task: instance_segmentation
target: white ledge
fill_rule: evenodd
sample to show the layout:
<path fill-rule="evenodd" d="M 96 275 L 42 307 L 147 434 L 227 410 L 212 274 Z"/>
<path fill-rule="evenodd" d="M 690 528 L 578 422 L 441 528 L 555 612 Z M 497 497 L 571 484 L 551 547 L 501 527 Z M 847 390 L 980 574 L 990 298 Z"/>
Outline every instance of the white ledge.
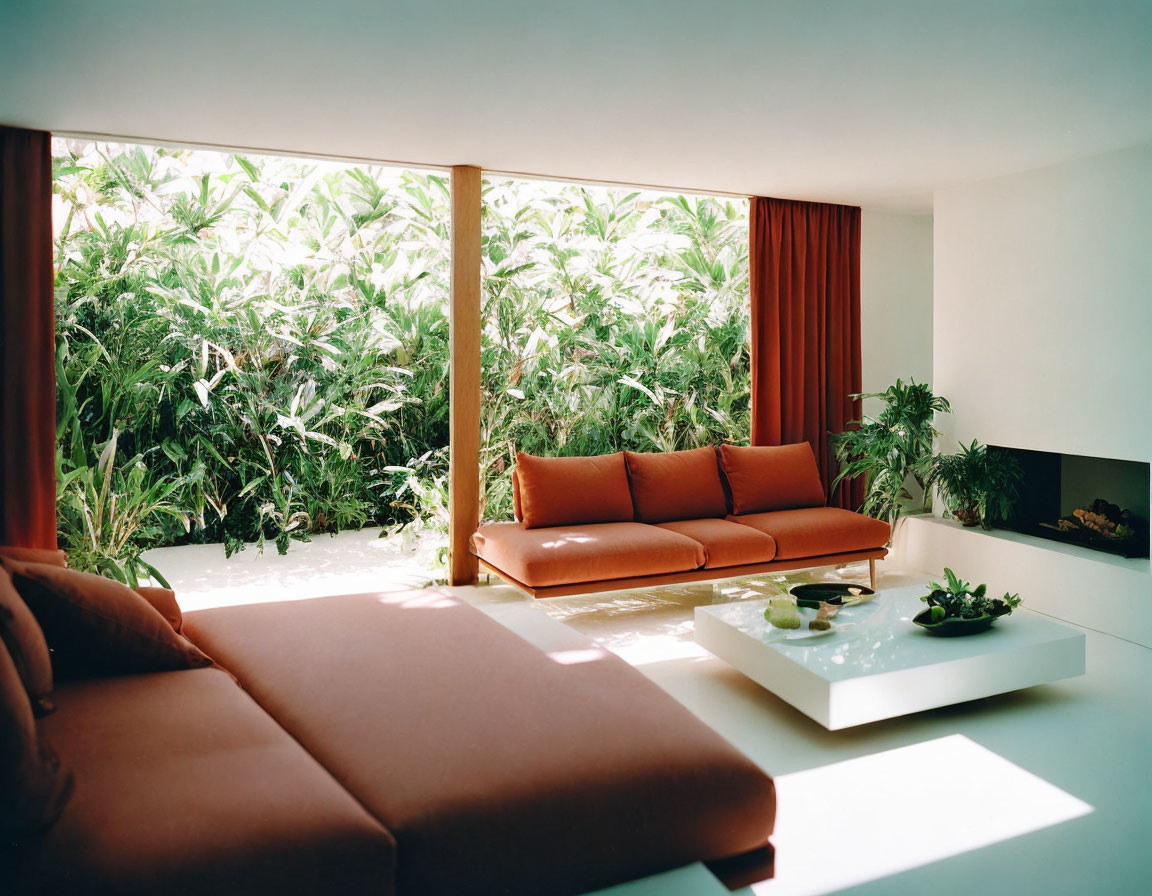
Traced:
<path fill-rule="evenodd" d="M 968 581 L 988 583 L 990 593 L 1019 592 L 1027 608 L 1152 648 L 1152 566 L 1147 558 L 1130 559 L 1009 531 L 966 528 L 957 522 L 926 516 L 913 516 L 899 522 L 895 536 L 896 564 L 938 576 L 948 566 Z"/>
<path fill-rule="evenodd" d="M 1083 546 L 997 528 L 987 530 L 977 527 L 965 527 L 957 521 L 924 515 L 916 518 L 933 525 L 939 525 L 978 535 L 1002 540 L 1062 554 L 1071 557 L 1092 562 L 1105 564 L 1138 573 L 1152 574 L 1152 565 L 1149 558 L 1128 558 L 1118 555 L 1096 550 Z"/>

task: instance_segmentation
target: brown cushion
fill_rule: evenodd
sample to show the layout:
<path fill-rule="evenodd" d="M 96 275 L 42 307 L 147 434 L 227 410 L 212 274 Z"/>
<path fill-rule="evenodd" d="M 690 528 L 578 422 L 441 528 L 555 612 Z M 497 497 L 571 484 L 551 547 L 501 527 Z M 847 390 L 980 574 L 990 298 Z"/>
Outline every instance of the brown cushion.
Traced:
<path fill-rule="evenodd" d="M 824 506 L 826 500 L 815 457 L 809 444 L 803 442 L 789 445 L 745 447 L 726 445 L 720 447 L 722 464 L 732 493 L 734 515 L 804 507 Z"/>
<path fill-rule="evenodd" d="M 24 601 L 17 592 L 8 571 L 0 565 L 0 644 L 5 646 L 18 672 L 35 711 L 39 714 L 52 710 L 48 699 L 53 687 L 52 666 L 48 646 L 41 628 Z"/>
<path fill-rule="evenodd" d="M 519 480 L 515 468 L 512 470 L 512 481 L 513 501 L 514 517 L 516 521 L 522 521 L 523 517 L 522 504 L 520 491 Z"/>
<path fill-rule="evenodd" d="M 728 519 L 772 536 L 777 546 L 776 560 L 780 560 L 872 550 L 885 547 L 890 535 L 889 524 L 848 510 L 821 507 L 807 508 L 730 517 Z"/>
<path fill-rule="evenodd" d="M 394 893 L 395 845 L 389 834 L 298 744 L 220 670 L 201 670 L 95 679 L 59 686 L 59 710 L 39 724 L 76 775 L 75 793 L 54 827 L 10 856 L 0 854 L 0 868 L 11 867 L 16 883 L 4 894 L 78 894 L 112 896 L 261 894 L 387 896 Z"/>
<path fill-rule="evenodd" d="M 201 610 L 185 614 L 185 631 L 236 673 L 244 688 L 397 837 L 399 892 L 408 896 L 507 896 L 582 893 L 699 860 L 740 853 L 763 845 L 772 829 L 774 804 L 771 778 L 641 673 L 574 632 L 546 653 L 443 590 L 399 595 L 360 595 Z"/>
<path fill-rule="evenodd" d="M 58 817 L 71 794 L 72 776 L 63 770 L 54 752 L 39 740 L 31 706 L 20 675 L 6 649 L 0 644 L 0 849 L 6 844 L 43 829 Z M 6 859 L 0 852 L 0 866 Z"/>
<path fill-rule="evenodd" d="M 675 521 L 658 524 L 658 528 L 681 534 L 701 544 L 705 550 L 706 560 L 704 568 L 709 569 L 769 562 L 776 556 L 776 544 L 772 537 L 749 527 L 721 519 L 698 519 Z"/>
<path fill-rule="evenodd" d="M 625 453 L 637 521 L 651 523 L 712 517 L 723 518 L 727 511 L 715 450 L 709 447 L 668 453 Z"/>
<path fill-rule="evenodd" d="M 536 587 L 624 578 L 697 569 L 705 563 L 705 554 L 701 545 L 687 537 L 652 526 L 636 523 L 611 523 L 582 526 L 562 526 L 543 529 L 525 529 L 523 523 L 495 523 L 482 526 L 471 539 L 477 556 L 526 585 Z"/>
<path fill-rule="evenodd" d="M 175 592 L 168 588 L 149 586 L 140 586 L 133 589 L 162 615 L 176 632 L 180 632 L 182 624 L 182 612 L 176 600 Z"/>
<path fill-rule="evenodd" d="M 211 665 L 212 661 L 184 637 L 174 632 L 167 620 L 142 597 L 120 583 L 92 574 L 45 565 L 3 560 L 15 586 L 40 624 L 54 657 L 57 672 L 64 668 L 72 675 L 99 674 L 117 674 L 197 668 Z"/>
<path fill-rule="evenodd" d="M 632 521 L 634 513 L 623 452 L 603 456 L 542 458 L 518 452 L 516 470 L 519 483 L 524 527 L 529 529 L 553 526 Z"/>
<path fill-rule="evenodd" d="M 22 562 L 41 563 L 62 567 L 67 567 L 67 555 L 63 550 L 53 549 L 32 548 L 17 546 L 0 546 L 0 558 L 6 558 Z"/>

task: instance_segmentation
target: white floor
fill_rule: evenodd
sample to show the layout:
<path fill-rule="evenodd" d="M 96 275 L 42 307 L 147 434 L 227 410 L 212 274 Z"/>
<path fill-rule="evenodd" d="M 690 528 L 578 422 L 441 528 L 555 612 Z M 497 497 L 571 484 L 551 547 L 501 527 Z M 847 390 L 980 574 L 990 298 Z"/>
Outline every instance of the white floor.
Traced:
<path fill-rule="evenodd" d="M 712 600 L 710 588 L 669 589 L 659 596 L 628 594 L 531 602 L 506 586 L 450 590 L 549 650 L 562 638 L 541 620 L 561 621 L 624 657 L 775 776 L 779 793 L 776 878 L 742 892 L 746 896 L 837 893 L 898 894 L 1147 894 L 1152 887 L 1152 650 L 1087 630 L 1087 673 L 1083 678 L 831 733 L 695 645 L 692 639 L 692 607 Z M 695 896 L 709 891 L 695 875 L 678 884 L 669 876 L 654 890 L 620 891 L 620 896 Z M 882 571 L 881 588 L 927 581 L 924 575 Z M 836 576 L 833 569 L 791 580 Z"/>
<path fill-rule="evenodd" d="M 712 600 L 711 586 L 686 586 L 649 594 L 630 593 L 533 601 L 504 585 L 442 589 L 474 604 L 528 640 L 549 651 L 578 648 L 590 639 L 625 658 L 776 777 L 779 799 L 776 878 L 740 892 L 740 896 L 840 893 L 879 894 L 1143 894 L 1152 892 L 1152 651 L 1126 641 L 1087 630 L 1087 675 L 1073 680 L 836 732 L 827 731 L 693 643 L 692 607 Z M 261 584 L 260 562 L 252 561 L 239 588 L 231 588 L 202 562 L 170 564 L 166 571 L 184 606 L 239 602 L 321 593 L 327 585 L 344 592 L 404 588 L 404 578 L 365 567 L 353 572 L 333 554 L 316 585 L 306 585 L 307 559 L 299 554 L 291 573 L 270 554 L 270 580 Z M 698 866 L 604 892 L 616 896 L 697 896 L 726 892 Z M 925 582 L 925 575 L 881 569 L 881 588 Z M 837 577 L 836 569 L 789 577 L 791 581 Z M 343 587 L 354 580 L 377 587 Z"/>

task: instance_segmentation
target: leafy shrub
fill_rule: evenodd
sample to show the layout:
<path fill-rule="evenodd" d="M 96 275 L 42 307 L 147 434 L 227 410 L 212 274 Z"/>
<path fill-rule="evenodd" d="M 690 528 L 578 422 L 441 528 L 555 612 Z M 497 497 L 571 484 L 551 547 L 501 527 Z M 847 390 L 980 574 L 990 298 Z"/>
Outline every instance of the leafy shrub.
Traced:
<path fill-rule="evenodd" d="M 89 565 L 117 565 L 121 579 L 149 571 L 138 564 L 139 550 L 154 545 L 223 540 L 230 548 L 270 538 L 284 551 L 290 539 L 372 524 L 388 526 L 416 518 L 446 526 L 449 209 L 448 181 L 440 174 L 220 153 L 58 140 L 54 145 L 57 243 L 58 426 L 61 540 L 75 550 L 91 536 L 90 517 L 124 512 L 123 502 L 93 509 L 93 495 L 132 492 L 148 497 L 117 521 L 117 541 L 84 549 Z M 508 467 L 517 448 L 539 454 L 671 449 L 748 436 L 747 206 L 715 200 L 521 181 L 494 181 L 484 191 L 483 480 L 486 518 L 511 515 Z"/>
<path fill-rule="evenodd" d="M 482 432 L 485 516 L 505 519 L 512 514 L 508 469 L 517 449 L 536 454 L 588 455 L 619 450 L 664 451 L 749 437 L 750 409 L 747 206 L 712 199 L 518 181 L 488 181 L 483 196 L 484 308 Z"/>
<path fill-rule="evenodd" d="M 442 176 L 407 172 L 395 174 L 291 160 L 69 143 L 56 158 L 56 190 L 65 211 L 58 235 L 57 315 L 60 429 L 63 444 L 61 503 L 73 502 L 74 471 L 95 467 L 99 450 L 118 432 L 120 454 L 146 464 L 150 478 L 175 485 L 165 499 L 187 514 L 191 528 L 149 520 L 162 531 L 137 532 L 146 543 L 200 540 L 241 543 L 270 537 L 283 549 L 291 536 L 400 521 L 407 511 L 391 501 L 406 461 L 442 446 L 446 438 L 446 364 L 447 184 Z"/>
<path fill-rule="evenodd" d="M 898 380 L 883 392 L 862 394 L 852 397 L 882 399 L 886 405 L 877 417 L 850 422 L 846 431 L 833 435 L 830 440 L 840 469 L 832 485 L 833 490 L 844 480 L 864 476 L 865 496 L 859 512 L 894 523 L 913 499 L 905 486 L 910 479 L 916 482 L 924 496 L 925 506 L 929 496 L 927 485 L 932 462 L 932 448 L 936 432 L 933 426 L 934 414 L 951 412 L 949 400 L 933 394 L 929 385 Z"/>

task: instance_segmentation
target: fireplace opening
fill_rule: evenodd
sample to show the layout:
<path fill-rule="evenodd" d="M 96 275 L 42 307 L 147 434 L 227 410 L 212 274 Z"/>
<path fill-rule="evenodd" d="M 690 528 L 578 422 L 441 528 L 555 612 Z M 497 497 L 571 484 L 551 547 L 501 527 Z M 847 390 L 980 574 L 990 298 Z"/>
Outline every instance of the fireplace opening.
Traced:
<path fill-rule="evenodd" d="M 1009 518 L 992 520 L 994 525 L 1026 534 L 1132 558 L 1149 556 L 1149 511 L 1152 493 L 1149 464 L 1138 462 L 992 446 L 988 450 L 1007 453 L 1015 458 L 1023 470 L 1019 498 Z"/>

